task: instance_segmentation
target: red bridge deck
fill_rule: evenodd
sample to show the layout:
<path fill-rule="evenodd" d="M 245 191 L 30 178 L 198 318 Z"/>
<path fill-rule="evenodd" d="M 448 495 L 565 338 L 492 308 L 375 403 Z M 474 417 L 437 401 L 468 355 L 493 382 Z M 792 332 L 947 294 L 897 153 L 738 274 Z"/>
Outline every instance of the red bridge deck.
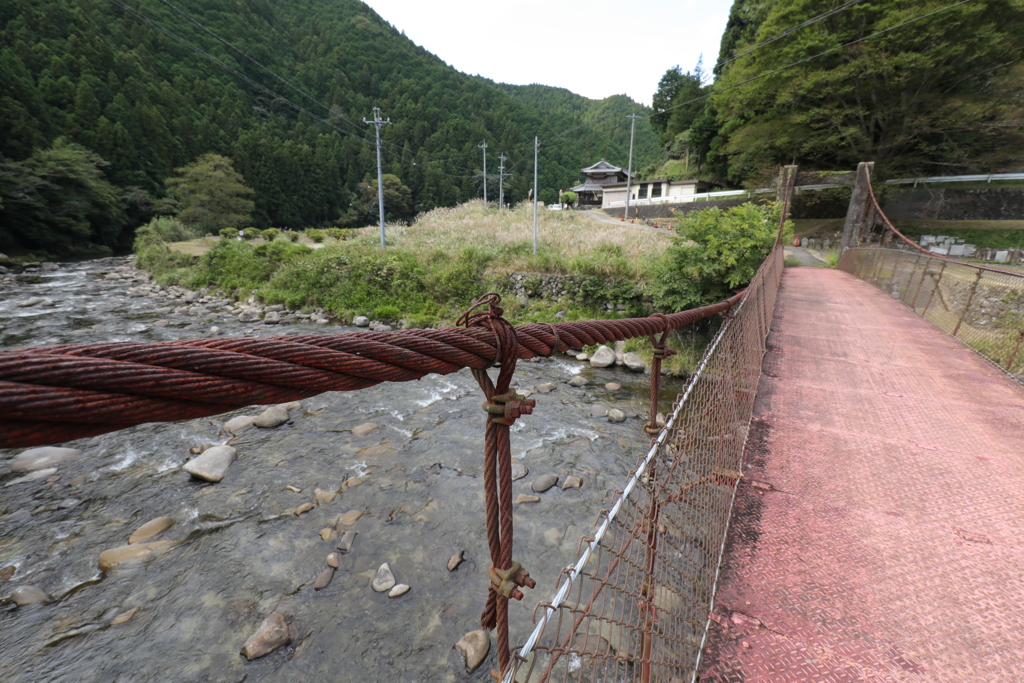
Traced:
<path fill-rule="evenodd" d="M 816 268 L 788 268 L 783 279 L 762 379 L 716 605 L 701 681 L 759 683 L 872 681 L 1024 682 L 1024 390 L 979 356 L 879 290 L 842 272 Z"/>

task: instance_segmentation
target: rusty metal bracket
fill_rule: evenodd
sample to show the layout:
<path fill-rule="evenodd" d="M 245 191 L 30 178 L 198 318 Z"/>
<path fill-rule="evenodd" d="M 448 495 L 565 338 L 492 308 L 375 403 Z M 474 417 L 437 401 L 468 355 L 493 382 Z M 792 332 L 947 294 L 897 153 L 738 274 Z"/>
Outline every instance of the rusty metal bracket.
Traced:
<path fill-rule="evenodd" d="M 497 569 L 491 564 L 489 572 L 491 587 L 497 594 L 509 599 L 523 600 L 524 595 L 518 587 L 535 588 L 536 583 L 518 561 L 513 561 L 508 569 Z"/>
<path fill-rule="evenodd" d="M 504 394 L 496 394 L 483 404 L 483 408 L 488 414 L 489 422 L 510 426 L 521 416 L 532 414 L 536 401 L 519 394 L 513 389 Z"/>

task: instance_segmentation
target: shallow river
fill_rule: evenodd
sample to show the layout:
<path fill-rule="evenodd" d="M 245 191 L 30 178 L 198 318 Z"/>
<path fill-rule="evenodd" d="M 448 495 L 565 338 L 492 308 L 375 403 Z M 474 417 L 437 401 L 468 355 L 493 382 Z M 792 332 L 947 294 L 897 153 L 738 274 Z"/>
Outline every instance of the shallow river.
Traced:
<path fill-rule="evenodd" d="M 17 450 L 0 450 L 0 598 L 21 586 L 38 586 L 54 598 L 48 604 L 0 605 L 0 681 L 486 681 L 495 662 L 495 646 L 477 672 L 467 675 L 452 646 L 465 633 L 478 629 L 488 581 L 481 470 L 484 423 L 481 392 L 467 369 L 458 373 L 346 393 L 329 393 L 304 401 L 288 423 L 272 429 L 245 428 L 232 442 L 239 454 L 220 483 L 198 482 L 181 469 L 195 447 L 226 442 L 220 426 L 232 416 L 260 414 L 263 406 L 190 422 L 147 425 L 67 444 L 82 452 L 57 464 L 53 476 L 27 481 L 8 467 Z M 580 541 L 649 442 L 642 429 L 648 378 L 617 368 L 602 369 L 562 356 L 519 364 L 514 385 L 523 391 L 545 382 L 559 383 L 553 393 L 538 395 L 536 412 L 515 423 L 512 452 L 530 471 L 514 484 L 514 495 L 527 492 L 538 475 L 580 476 L 583 488 L 550 488 L 538 502 L 516 505 L 515 555 L 538 581 L 538 587 L 510 609 L 514 645 L 529 635 L 534 603 L 551 597 L 558 571 L 575 560 Z M 209 336 L 212 324 L 227 336 L 357 331 L 337 324 L 318 325 L 286 315 L 284 324 L 243 323 L 224 313 L 172 312 L 182 303 L 128 294 L 137 282 L 106 277 L 127 271 L 125 258 L 76 263 L 19 277 L 0 275 L 0 347 L 108 341 L 156 341 Z M 97 561 L 102 551 L 124 545 L 139 525 L 165 515 L 177 523 L 152 541 L 179 541 L 149 557 L 101 571 Z M 275 611 L 286 616 L 295 639 L 290 645 L 251 662 L 239 653 L 244 641 Z M 350 509 L 363 513 L 353 527 L 359 533 L 328 587 L 317 592 L 312 585 L 339 539 L 320 536 Z M 370 580 L 383 561 L 411 591 L 394 599 L 370 589 Z M 292 511 L 314 500 L 314 490 L 336 491 L 349 482 L 334 499 L 298 516 Z M 629 418 L 619 425 L 589 414 L 595 404 L 623 410 Z M 663 409 L 667 409 L 681 382 L 665 381 Z M 445 565 L 461 549 L 466 561 L 452 572 Z M 591 381 L 580 389 L 564 383 L 578 373 Z M 350 430 L 367 422 L 379 427 L 360 437 Z M 32 297 L 47 298 L 53 305 L 17 306 Z M 110 625 L 114 617 L 137 609 L 126 622 Z M 603 388 L 609 381 L 623 385 L 617 393 Z"/>

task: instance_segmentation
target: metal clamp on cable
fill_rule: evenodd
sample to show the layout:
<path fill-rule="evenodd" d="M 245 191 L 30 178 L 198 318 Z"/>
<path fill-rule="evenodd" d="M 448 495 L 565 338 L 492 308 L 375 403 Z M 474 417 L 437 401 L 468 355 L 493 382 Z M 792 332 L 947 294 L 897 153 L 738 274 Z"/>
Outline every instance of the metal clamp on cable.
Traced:
<path fill-rule="evenodd" d="M 536 401 L 519 394 L 513 389 L 504 394 L 496 394 L 483 404 L 483 408 L 488 414 L 489 422 L 510 426 L 521 416 L 532 414 Z"/>
<path fill-rule="evenodd" d="M 500 570 L 491 565 L 489 569 L 489 574 L 491 582 L 491 589 L 507 599 L 523 600 L 524 595 L 518 587 L 535 588 L 536 583 L 518 561 L 513 561 L 509 568 Z"/>

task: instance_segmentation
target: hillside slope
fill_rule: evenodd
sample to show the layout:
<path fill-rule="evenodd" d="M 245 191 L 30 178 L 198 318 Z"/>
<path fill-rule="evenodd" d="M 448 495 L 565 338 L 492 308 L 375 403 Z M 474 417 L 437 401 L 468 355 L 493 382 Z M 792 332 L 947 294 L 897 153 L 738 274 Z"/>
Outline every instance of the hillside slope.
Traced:
<path fill-rule="evenodd" d="M 131 5 L 105 0 L 7 0 L 0 7 L 0 151 L 7 162 L 19 162 L 63 137 L 88 148 L 110 163 L 105 175 L 123 190 L 134 186 L 157 198 L 164 194 L 163 182 L 175 169 L 210 151 L 229 157 L 256 193 L 255 224 L 300 227 L 363 220 L 367 206 L 359 184 L 375 176 L 376 162 L 371 129 L 362 122 L 376 105 L 393 123 L 383 128 L 385 172 L 397 175 L 411 190 L 416 211 L 454 204 L 480 194 L 480 142 L 487 141 L 490 154 L 506 153 L 513 173 L 507 197 L 523 199 L 532 176 L 533 137 L 551 138 L 577 118 L 542 114 L 527 98 L 517 97 L 485 80 L 460 73 L 414 43 L 358 0 L 234 0 L 198 1 L 131 0 Z M 585 128 L 542 148 L 540 168 L 541 198 L 551 200 L 557 191 L 578 179 L 578 169 L 602 157 L 624 161 L 628 150 L 628 128 L 622 120 L 618 129 Z M 0 249 L 20 245 L 17 230 L 0 219 Z M 110 246 L 121 249 L 131 240 L 131 221 Z M 611 98 L 589 106 L 595 111 L 621 103 Z M 490 189 L 496 190 L 496 163 L 489 159 Z M 203 57 L 199 50 L 223 62 L 223 68 Z M 257 61 L 285 79 L 287 84 L 259 67 Z M 287 100 L 302 106 L 313 118 L 297 111 Z"/>

